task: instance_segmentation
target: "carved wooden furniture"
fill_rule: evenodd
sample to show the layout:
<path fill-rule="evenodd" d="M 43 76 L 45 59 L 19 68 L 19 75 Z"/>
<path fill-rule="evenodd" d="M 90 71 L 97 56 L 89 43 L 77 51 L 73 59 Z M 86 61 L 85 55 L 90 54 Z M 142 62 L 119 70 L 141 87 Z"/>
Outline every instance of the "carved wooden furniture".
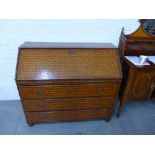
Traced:
<path fill-rule="evenodd" d="M 111 117 L 115 101 L 116 101 L 121 81 L 121 69 L 118 55 L 116 49 L 112 44 L 90 43 L 37 43 L 27 42 L 22 45 L 19 48 L 18 60 L 16 70 L 16 82 L 26 118 L 28 124 L 31 125 L 35 123 L 57 121 L 78 120 L 101 119 L 109 120 Z"/>
<path fill-rule="evenodd" d="M 123 73 L 123 79 L 120 91 L 121 96 L 121 100 L 118 112 L 118 117 L 120 114 L 121 110 L 123 107 L 126 101 L 146 100 L 150 98 L 154 98 L 155 96 L 155 65 L 148 65 L 150 66 L 143 65 L 137 66 L 130 62 L 125 56 L 137 56 L 142 55 L 151 56 L 155 55 L 155 35 L 153 27 L 155 26 L 155 20 L 140 20 L 140 27 L 133 33 L 129 35 L 125 35 L 123 29 L 120 37 L 119 48 L 119 52 L 121 57 L 121 61 Z M 152 28 L 149 32 L 148 28 Z M 154 22 L 154 26 L 153 25 Z"/>

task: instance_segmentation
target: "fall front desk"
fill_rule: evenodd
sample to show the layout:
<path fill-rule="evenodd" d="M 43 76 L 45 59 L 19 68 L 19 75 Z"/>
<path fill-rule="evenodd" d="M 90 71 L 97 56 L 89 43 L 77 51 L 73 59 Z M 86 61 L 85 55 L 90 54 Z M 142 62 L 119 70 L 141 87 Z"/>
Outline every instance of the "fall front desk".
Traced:
<path fill-rule="evenodd" d="M 18 59 L 17 63 L 15 79 L 21 100 L 25 115 L 28 124 L 31 125 L 35 123 L 58 121 L 71 121 L 82 120 L 99 119 L 110 120 L 115 103 L 117 98 L 122 76 L 119 58 L 116 47 L 109 43 L 52 43 L 26 42 L 19 47 Z"/>

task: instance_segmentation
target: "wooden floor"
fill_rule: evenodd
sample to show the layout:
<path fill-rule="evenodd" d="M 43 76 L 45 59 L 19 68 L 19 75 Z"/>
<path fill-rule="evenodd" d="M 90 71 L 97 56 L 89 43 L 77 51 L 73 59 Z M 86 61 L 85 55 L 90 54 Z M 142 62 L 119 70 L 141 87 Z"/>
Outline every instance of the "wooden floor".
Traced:
<path fill-rule="evenodd" d="M 150 135 L 155 134 L 155 101 L 151 100 L 146 102 L 141 102 L 127 103 L 124 108 L 119 118 L 116 117 L 116 110 L 118 106 L 118 102 L 115 107 L 112 119 L 110 122 L 106 122 L 102 120 L 98 121 L 92 121 L 70 122 L 49 123 L 45 124 L 35 124 L 34 126 L 30 127 L 26 123 L 25 119 L 20 102 L 21 101 L 0 101 L 0 134 L 3 135 Z"/>

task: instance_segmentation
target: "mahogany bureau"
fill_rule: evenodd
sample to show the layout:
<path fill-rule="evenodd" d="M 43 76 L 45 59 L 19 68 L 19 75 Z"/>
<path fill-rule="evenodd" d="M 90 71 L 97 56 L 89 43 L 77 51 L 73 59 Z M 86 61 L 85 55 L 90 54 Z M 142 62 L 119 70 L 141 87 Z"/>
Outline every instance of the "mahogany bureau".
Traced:
<path fill-rule="evenodd" d="M 25 115 L 28 124 L 31 125 L 35 123 L 58 121 L 71 121 L 80 120 L 101 119 L 110 120 L 115 102 L 117 98 L 122 76 L 119 58 L 116 47 L 109 43 L 48 43 L 26 42 L 19 47 L 18 59 L 17 63 L 15 79 L 21 100 Z"/>

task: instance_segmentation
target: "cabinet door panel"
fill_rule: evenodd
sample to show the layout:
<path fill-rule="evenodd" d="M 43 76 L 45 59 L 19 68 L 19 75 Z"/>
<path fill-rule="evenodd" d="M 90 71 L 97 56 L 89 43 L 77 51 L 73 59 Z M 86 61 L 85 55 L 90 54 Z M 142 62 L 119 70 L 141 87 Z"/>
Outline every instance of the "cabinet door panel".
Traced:
<path fill-rule="evenodd" d="M 137 71 L 136 75 L 131 88 L 130 98 L 134 99 L 135 100 L 140 100 L 147 99 L 149 96 L 150 89 L 151 79 L 150 73 L 145 71 Z"/>

